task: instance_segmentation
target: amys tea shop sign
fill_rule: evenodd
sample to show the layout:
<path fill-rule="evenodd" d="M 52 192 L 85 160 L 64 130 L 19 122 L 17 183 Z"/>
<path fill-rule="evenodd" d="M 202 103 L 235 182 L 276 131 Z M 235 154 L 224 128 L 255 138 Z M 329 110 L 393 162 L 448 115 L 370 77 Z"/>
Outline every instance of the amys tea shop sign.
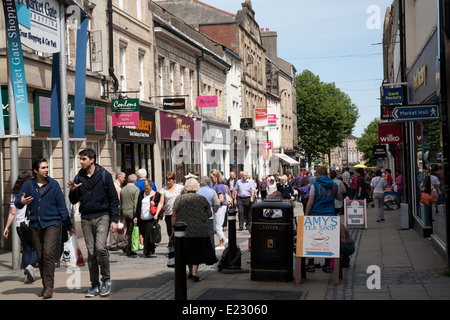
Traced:
<path fill-rule="evenodd" d="M 315 257 L 338 258 L 340 254 L 340 219 L 336 216 L 299 216 L 297 219 L 297 257 Z"/>

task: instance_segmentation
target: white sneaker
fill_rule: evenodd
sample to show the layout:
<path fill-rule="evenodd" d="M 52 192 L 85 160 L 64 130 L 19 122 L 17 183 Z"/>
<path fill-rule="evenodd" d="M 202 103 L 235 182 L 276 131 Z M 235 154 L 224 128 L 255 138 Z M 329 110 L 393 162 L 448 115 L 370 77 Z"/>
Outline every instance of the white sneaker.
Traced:
<path fill-rule="evenodd" d="M 25 273 L 28 278 L 28 279 L 30 282 L 34 282 L 36 279 L 35 274 L 35 270 L 33 266 L 32 265 L 28 265 L 25 269 Z"/>
<path fill-rule="evenodd" d="M 214 249 L 217 250 L 223 250 L 226 248 L 223 246 L 218 246 Z"/>

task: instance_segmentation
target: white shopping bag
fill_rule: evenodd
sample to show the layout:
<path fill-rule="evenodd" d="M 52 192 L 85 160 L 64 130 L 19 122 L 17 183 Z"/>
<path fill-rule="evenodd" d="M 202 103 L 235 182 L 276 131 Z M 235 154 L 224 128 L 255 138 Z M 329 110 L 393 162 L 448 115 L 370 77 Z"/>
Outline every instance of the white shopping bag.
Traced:
<path fill-rule="evenodd" d="M 73 234 L 64 244 L 64 250 L 62 254 L 61 259 L 63 261 L 68 265 L 81 267 L 85 265 L 84 259 L 77 240 L 76 235 L 77 234 Z"/>

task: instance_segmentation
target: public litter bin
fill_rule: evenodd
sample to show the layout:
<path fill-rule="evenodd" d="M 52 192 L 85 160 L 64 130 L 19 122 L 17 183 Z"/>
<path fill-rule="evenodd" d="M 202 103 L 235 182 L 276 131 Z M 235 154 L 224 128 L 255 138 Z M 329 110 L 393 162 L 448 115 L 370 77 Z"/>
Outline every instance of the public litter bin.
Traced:
<path fill-rule="evenodd" d="M 265 200 L 252 205 L 252 212 L 251 237 L 251 280 L 260 281 L 284 281 L 288 282 L 293 280 L 293 206 L 289 203 L 278 200 Z"/>

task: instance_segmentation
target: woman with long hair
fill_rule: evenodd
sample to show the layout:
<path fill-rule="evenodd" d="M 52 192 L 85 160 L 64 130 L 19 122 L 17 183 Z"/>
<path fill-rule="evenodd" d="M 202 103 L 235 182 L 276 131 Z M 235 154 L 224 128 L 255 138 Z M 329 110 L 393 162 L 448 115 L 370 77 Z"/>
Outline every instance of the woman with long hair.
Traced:
<path fill-rule="evenodd" d="M 20 232 L 25 232 L 29 224 L 29 218 L 26 216 L 27 206 L 26 204 L 22 209 L 17 209 L 14 204 L 14 202 L 18 194 L 24 183 L 25 183 L 33 177 L 26 171 L 22 171 L 16 181 L 11 192 L 11 198 L 9 215 L 3 234 L 6 240 L 9 235 L 9 229 L 11 225 L 15 225 L 17 233 L 21 241 L 22 247 L 22 266 L 24 270 L 25 278 L 25 283 L 30 283 L 35 281 L 35 269 L 37 262 L 37 256 L 30 238 Z"/>

